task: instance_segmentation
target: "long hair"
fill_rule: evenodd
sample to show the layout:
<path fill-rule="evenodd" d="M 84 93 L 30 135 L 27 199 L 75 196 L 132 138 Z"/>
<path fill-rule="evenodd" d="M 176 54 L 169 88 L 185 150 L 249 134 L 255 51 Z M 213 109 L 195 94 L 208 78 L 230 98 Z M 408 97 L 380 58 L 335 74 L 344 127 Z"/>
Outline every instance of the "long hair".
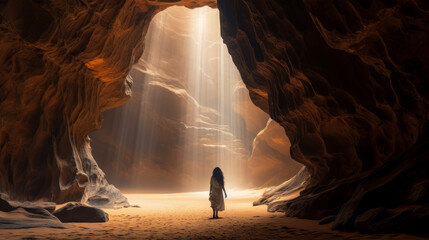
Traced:
<path fill-rule="evenodd" d="M 224 187 L 224 177 L 222 171 L 219 167 L 217 167 L 213 170 L 212 177 L 214 177 L 221 186 Z"/>

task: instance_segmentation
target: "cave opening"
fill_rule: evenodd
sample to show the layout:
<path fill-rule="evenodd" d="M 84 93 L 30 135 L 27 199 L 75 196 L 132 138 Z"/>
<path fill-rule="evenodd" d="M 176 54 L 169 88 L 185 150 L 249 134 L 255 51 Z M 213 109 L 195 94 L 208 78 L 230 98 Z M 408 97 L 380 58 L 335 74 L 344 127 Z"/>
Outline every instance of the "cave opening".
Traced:
<path fill-rule="evenodd" d="M 144 53 L 129 73 L 133 79 L 132 98 L 122 106 L 105 112 L 103 127 L 91 135 L 93 155 L 110 182 L 124 191 L 174 192 L 207 190 L 209 178 L 214 167 L 219 166 L 224 172 L 228 188 L 241 189 L 277 185 L 297 173 L 301 165 L 292 160 L 289 154 L 289 142 L 282 127 L 270 119 L 268 115 L 252 103 L 247 90 L 221 36 L 218 9 L 206 7 L 191 9 L 175 6 L 159 12 L 152 20 L 146 36 Z"/>

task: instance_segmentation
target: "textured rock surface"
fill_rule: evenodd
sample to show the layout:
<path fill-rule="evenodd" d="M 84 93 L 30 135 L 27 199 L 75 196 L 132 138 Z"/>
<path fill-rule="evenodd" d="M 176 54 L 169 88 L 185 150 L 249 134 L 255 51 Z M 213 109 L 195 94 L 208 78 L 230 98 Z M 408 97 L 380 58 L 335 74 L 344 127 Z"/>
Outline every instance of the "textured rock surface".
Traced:
<path fill-rule="evenodd" d="M 22 208 L 18 208 L 14 210 L 9 212 L 4 212 L 0 211 L 0 229 L 11 229 L 40 228 L 44 227 L 51 228 L 66 228 L 59 220 L 59 219 L 54 216 L 46 210 L 41 208 L 36 210 L 35 208 L 30 210 Z"/>
<path fill-rule="evenodd" d="M 32 209 L 36 209 L 34 211 L 39 211 L 43 209 L 51 213 L 55 211 L 56 205 L 55 203 L 51 202 L 24 202 L 8 201 L 4 196 L 0 196 L 0 211 L 7 212 L 9 212 L 18 208 L 22 208 L 28 211 L 33 211 Z"/>
<path fill-rule="evenodd" d="M 288 180 L 278 186 L 269 188 L 262 194 L 261 198 L 256 201 L 254 201 L 253 205 L 260 205 L 265 204 L 269 205 L 268 211 L 273 212 L 277 211 L 282 210 L 283 203 L 286 199 L 289 200 L 297 197 L 304 188 L 308 184 L 309 176 L 308 172 L 305 167 L 302 167 L 297 174 Z"/>
<path fill-rule="evenodd" d="M 138 60 L 143 50 L 143 38 L 152 17 L 159 11 L 173 4 L 187 4 L 190 8 L 205 5 L 215 6 L 215 1 L 184 1 L 171 3 L 163 1 L 123 1 L 114 2 L 100 1 L 74 1 L 66 3 L 62 1 L 37 2 L 29 1 L 4 1 L 0 3 L 0 86 L 0 167 L 0 192 L 7 192 L 13 200 L 31 200 L 44 199 L 60 203 L 72 200 L 84 200 L 94 195 L 111 198 L 114 204 L 127 205 L 126 200 L 117 189 L 108 184 L 103 173 L 93 159 L 87 135 L 100 127 L 102 119 L 101 112 L 123 104 L 130 96 L 131 79 L 127 75 L 131 65 Z"/>
<path fill-rule="evenodd" d="M 357 217 L 354 223 L 356 228 L 360 231 L 366 233 L 389 232 L 413 232 L 418 233 L 423 232 L 427 232 L 427 223 L 429 220 L 429 208 L 426 206 L 409 206 L 403 207 L 390 209 L 382 207 L 378 208 L 374 208 L 367 211 L 363 213 Z"/>
<path fill-rule="evenodd" d="M 270 119 L 269 119 L 264 129 L 260 131 L 254 140 L 253 145 L 252 153 L 248 161 L 249 168 L 251 173 L 249 178 L 253 183 L 252 185 L 257 187 L 278 185 L 291 178 L 297 174 L 302 167 L 302 165 L 292 159 L 289 152 L 290 146 L 289 139 L 285 136 L 284 129 L 276 122 Z"/>
<path fill-rule="evenodd" d="M 9 201 L 9 205 L 10 203 L 12 207 L 16 208 L 21 207 L 27 210 L 28 209 L 36 208 L 37 209 L 41 208 L 46 210 L 51 213 L 55 211 L 56 207 L 56 204 L 53 202 L 31 202 L 25 201 L 27 202 L 21 202 Z"/>
<path fill-rule="evenodd" d="M 291 157 L 305 165 L 311 177 L 305 189 L 297 199 L 276 203 L 276 207 L 290 216 L 318 219 L 329 215 L 338 214 L 334 223 L 335 228 L 361 228 L 354 224 L 355 217 L 370 209 L 382 206 L 394 207 L 428 203 L 427 183 L 428 155 L 428 58 L 428 5 L 426 1 L 276 1 L 217 1 L 221 13 L 222 35 L 247 87 L 254 102 L 284 127 L 291 142 Z M 376 231 L 394 229 L 395 225 L 386 225 Z M 419 215 L 412 211 L 407 217 L 421 219 Z M 386 215 L 380 214 L 376 218 L 381 221 Z"/>
<path fill-rule="evenodd" d="M 61 222 L 108 222 L 109 218 L 108 214 L 102 210 L 98 208 L 88 206 L 78 203 L 68 203 L 68 204 L 54 212 L 53 215 L 57 217 Z"/>
<path fill-rule="evenodd" d="M 9 212 L 15 209 L 15 207 L 14 207 L 6 200 L 2 198 L 0 198 L 0 211 L 7 212 Z"/>
<path fill-rule="evenodd" d="M 335 228 L 359 228 L 359 224 L 354 224 L 357 216 L 383 205 L 401 212 L 401 206 L 427 205 L 428 201 L 428 105 L 428 10 L 428 2 L 421 0 L 374 1 L 368 0 L 333 1 L 303 0 L 280 1 L 268 0 L 223 0 L 217 2 L 221 13 L 222 35 L 254 102 L 284 127 L 291 142 L 291 157 L 306 166 L 311 177 L 306 188 L 297 199 L 284 202 L 282 210 L 291 216 L 319 219 L 336 213 Z M 88 196 L 109 185 L 91 155 L 86 135 L 100 126 L 102 111 L 120 105 L 129 97 L 130 80 L 124 81 L 130 67 L 142 53 L 144 35 L 152 15 L 170 4 L 188 4 L 193 7 L 208 2 L 186 1 L 174 2 L 136 1 L 102 2 L 70 2 L 56 1 L 37 3 L 22 1 L 9 1 L 0 3 L 0 77 L 0 148 L 0 191 L 8 192 L 13 198 L 28 199 L 46 198 L 58 202 L 81 198 L 86 187 Z M 420 215 L 411 210 L 409 219 L 421 219 Z M 382 231 L 394 228 L 395 223 L 376 230 Z"/>
<path fill-rule="evenodd" d="M 55 203 L 43 202 L 38 203 L 34 202 L 23 202 L 25 203 L 7 201 L 4 195 L 0 197 L 0 229 L 9 229 L 32 228 L 41 227 L 62 228 L 66 228 L 56 217 L 51 214 L 55 209 Z"/>

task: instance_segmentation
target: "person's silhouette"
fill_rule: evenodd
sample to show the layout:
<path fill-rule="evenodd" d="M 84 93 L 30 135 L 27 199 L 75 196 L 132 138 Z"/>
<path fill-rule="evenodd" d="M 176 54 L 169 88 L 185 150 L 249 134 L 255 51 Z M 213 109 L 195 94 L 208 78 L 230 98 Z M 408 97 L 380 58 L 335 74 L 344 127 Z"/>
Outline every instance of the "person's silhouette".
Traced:
<path fill-rule="evenodd" d="M 222 172 L 220 168 L 216 167 L 213 171 L 210 182 L 210 190 L 209 199 L 211 203 L 211 207 L 213 210 L 213 218 L 218 218 L 218 211 L 224 211 L 225 209 L 225 205 L 223 196 L 222 191 L 222 189 L 225 194 L 225 198 L 227 198 L 227 194 L 224 187 L 224 177 Z"/>

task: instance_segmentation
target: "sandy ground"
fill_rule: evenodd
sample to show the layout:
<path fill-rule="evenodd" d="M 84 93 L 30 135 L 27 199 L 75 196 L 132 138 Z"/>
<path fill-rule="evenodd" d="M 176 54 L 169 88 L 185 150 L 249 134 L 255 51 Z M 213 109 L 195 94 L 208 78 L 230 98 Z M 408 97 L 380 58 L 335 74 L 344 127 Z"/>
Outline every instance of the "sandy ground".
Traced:
<path fill-rule="evenodd" d="M 415 236 L 399 234 L 375 235 L 365 235 L 358 233 L 331 231 L 329 225 L 318 225 L 317 221 L 289 218 L 280 213 L 268 213 L 265 206 L 252 207 L 252 202 L 262 194 L 258 191 L 239 191 L 231 192 L 226 200 L 226 212 L 220 212 L 220 219 L 211 219 L 212 213 L 208 199 L 208 192 L 185 193 L 175 194 L 126 194 L 131 204 L 138 204 L 141 208 L 108 209 L 110 221 L 106 223 L 66 223 L 67 229 L 40 228 L 9 230 L 0 230 L 0 239 L 272 239 L 399 239 L 428 239 Z"/>

